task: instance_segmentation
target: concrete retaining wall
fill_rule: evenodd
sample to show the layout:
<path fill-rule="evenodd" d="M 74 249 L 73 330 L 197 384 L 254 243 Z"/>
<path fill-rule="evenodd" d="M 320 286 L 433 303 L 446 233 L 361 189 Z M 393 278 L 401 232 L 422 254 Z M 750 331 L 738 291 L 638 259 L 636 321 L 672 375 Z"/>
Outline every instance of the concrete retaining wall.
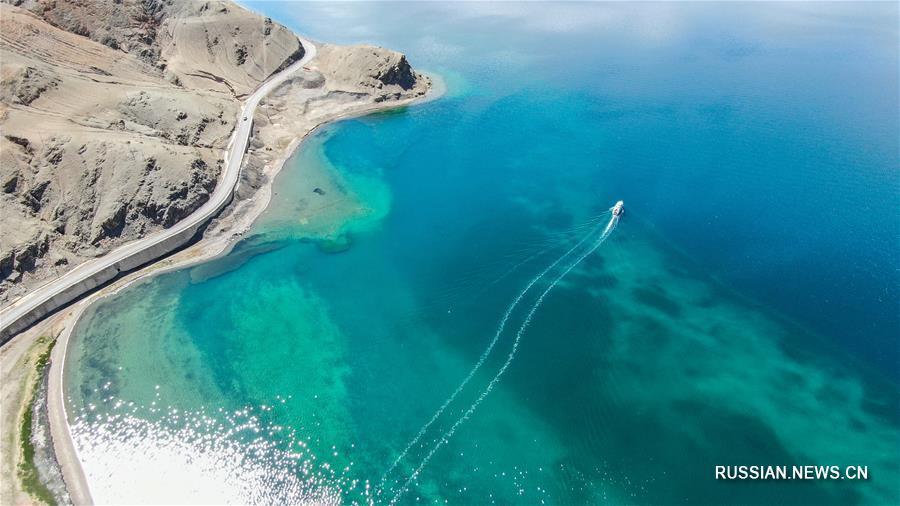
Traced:
<path fill-rule="evenodd" d="M 0 331 L 0 347 L 14 336 L 42 319 L 121 275 L 167 255 L 188 244 L 206 224 L 231 202 L 231 197 L 223 202 L 206 220 L 201 220 L 186 229 L 166 238 L 158 243 L 135 253 L 111 265 L 86 279 L 63 290 L 12 322 L 2 322 L 4 326 Z"/>

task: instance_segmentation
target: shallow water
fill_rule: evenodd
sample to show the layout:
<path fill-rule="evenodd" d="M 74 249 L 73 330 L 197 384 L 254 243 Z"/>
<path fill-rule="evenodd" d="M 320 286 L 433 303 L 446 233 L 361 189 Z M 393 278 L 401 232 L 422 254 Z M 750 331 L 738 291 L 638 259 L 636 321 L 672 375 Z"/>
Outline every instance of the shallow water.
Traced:
<path fill-rule="evenodd" d="M 253 3 L 252 7 L 315 37 L 342 42 L 369 41 L 405 50 L 415 66 L 441 72 L 449 84 L 448 96 L 423 106 L 331 125 L 306 143 L 279 177 L 271 207 L 236 251 L 216 262 L 157 277 L 96 305 L 82 321 L 70 349 L 68 394 L 75 435 L 96 500 L 112 502 L 301 502 L 602 503 L 888 504 L 900 502 L 900 414 L 897 384 L 898 272 L 897 8 L 881 4 L 500 4 L 333 4 Z M 584 237 L 593 238 L 607 221 L 606 208 L 621 197 L 629 211 L 608 240 L 550 291 L 514 349 L 516 332 L 547 283 L 575 258 L 568 257 L 524 296 L 480 369 L 407 453 L 402 451 L 460 384 L 486 349 L 507 307 L 538 273 Z M 867 482 L 715 482 L 714 465 L 869 465 Z M 317 207 L 302 178 L 317 173 L 348 194 L 340 206 Z M 515 349 L 509 367 L 474 413 L 442 440 L 484 391 Z M 427 459 L 407 490 L 402 486 Z"/>

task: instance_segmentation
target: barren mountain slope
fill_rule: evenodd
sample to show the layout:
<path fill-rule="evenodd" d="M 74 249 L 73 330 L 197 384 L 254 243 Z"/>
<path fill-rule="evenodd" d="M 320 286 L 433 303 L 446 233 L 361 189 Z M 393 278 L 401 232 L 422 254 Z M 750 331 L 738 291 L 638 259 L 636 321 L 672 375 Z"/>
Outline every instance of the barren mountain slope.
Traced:
<path fill-rule="evenodd" d="M 262 81 L 275 72 L 302 58 L 304 50 L 297 38 L 291 31 L 267 18 L 261 18 L 229 2 L 189 2 L 174 5 L 169 9 L 173 13 L 163 21 L 158 38 L 161 50 L 161 57 L 167 66 L 166 71 L 187 87 L 227 90 L 239 96 L 248 94 Z"/>
<path fill-rule="evenodd" d="M 224 154 L 240 105 L 233 93 L 242 94 L 303 52 L 297 38 L 285 28 L 227 2 L 162 2 L 125 0 L 121 3 L 68 0 L 22 2 L 22 8 L 0 3 L 0 183 L 0 300 L 10 300 L 41 280 L 64 271 L 88 257 L 100 255 L 120 243 L 177 222 L 205 202 L 216 183 Z M 191 42 L 198 34 L 207 34 L 219 43 Z"/>
<path fill-rule="evenodd" d="M 268 18 L 263 18 L 229 1 L 211 0 L 2 0 L 28 9 L 49 23 L 66 31 L 83 36 L 114 49 L 126 52 L 165 71 L 167 77 L 189 88 L 209 88 L 234 92 L 239 95 L 248 93 L 260 82 L 277 70 L 302 57 L 303 49 L 298 40 L 290 30 Z"/>

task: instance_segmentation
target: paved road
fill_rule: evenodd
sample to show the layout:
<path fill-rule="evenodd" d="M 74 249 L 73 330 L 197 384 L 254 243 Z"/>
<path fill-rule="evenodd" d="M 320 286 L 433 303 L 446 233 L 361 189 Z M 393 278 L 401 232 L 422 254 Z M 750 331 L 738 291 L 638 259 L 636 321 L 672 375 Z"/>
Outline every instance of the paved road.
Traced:
<path fill-rule="evenodd" d="M 253 115 L 261 99 L 317 55 L 316 47 L 310 42 L 304 39 L 299 39 L 305 50 L 304 57 L 281 72 L 272 76 L 258 87 L 245 101 L 237 119 L 237 125 L 230 141 L 224 173 L 209 200 L 196 211 L 170 228 L 160 231 L 138 240 L 124 244 L 103 256 L 83 263 L 55 279 L 33 290 L 0 310 L 0 333 L 9 326 L 38 308 L 58 294 L 88 280 L 105 270 L 171 238 L 211 219 L 229 202 L 239 178 L 242 159 L 248 145 Z"/>

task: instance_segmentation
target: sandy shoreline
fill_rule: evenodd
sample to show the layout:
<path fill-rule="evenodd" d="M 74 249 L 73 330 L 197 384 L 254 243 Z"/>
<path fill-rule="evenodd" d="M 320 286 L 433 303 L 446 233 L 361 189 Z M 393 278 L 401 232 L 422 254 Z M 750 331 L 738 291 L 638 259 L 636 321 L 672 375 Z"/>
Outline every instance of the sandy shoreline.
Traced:
<path fill-rule="evenodd" d="M 65 365 L 69 339 L 80 317 L 90 305 L 104 298 L 115 294 L 136 282 L 144 281 L 158 274 L 188 267 L 226 255 L 251 227 L 268 206 L 272 196 L 274 180 L 285 164 L 302 146 L 303 142 L 322 126 L 342 120 L 415 104 L 421 104 L 437 99 L 447 91 L 441 77 L 431 74 L 431 88 L 424 96 L 391 102 L 382 102 L 365 106 L 353 105 L 346 111 L 329 116 L 290 142 L 280 154 L 262 170 L 268 179 L 254 194 L 252 198 L 234 202 L 230 215 L 220 219 L 214 219 L 202 238 L 190 246 L 127 276 L 96 292 L 17 337 L 16 341 L 30 341 L 45 333 L 51 326 L 60 333 L 53 351 L 49 374 L 48 408 L 54 449 L 73 501 L 77 504 L 92 504 L 89 484 L 81 466 L 77 449 L 71 437 L 64 400 L 65 384 Z"/>

